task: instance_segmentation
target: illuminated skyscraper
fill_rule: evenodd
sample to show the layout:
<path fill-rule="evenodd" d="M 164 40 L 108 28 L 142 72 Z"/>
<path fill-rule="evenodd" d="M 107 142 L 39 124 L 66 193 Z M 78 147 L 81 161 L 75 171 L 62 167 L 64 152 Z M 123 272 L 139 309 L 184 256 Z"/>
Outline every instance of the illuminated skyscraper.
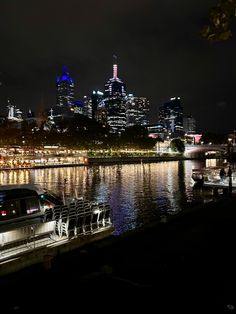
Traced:
<path fill-rule="evenodd" d="M 92 101 L 91 97 L 85 96 L 84 95 L 83 102 L 83 115 L 84 115 L 89 118 L 92 119 Z"/>
<path fill-rule="evenodd" d="M 126 105 L 126 111 L 127 127 L 135 125 L 140 125 L 144 126 L 149 124 L 149 119 L 148 115 L 150 110 L 149 101 L 146 97 L 134 97 L 132 93 L 127 96 Z"/>
<path fill-rule="evenodd" d="M 63 68 L 63 71 L 61 75 L 57 77 L 56 88 L 57 86 L 57 106 L 66 108 L 65 107 L 69 108 L 73 106 L 74 98 L 74 84 L 73 80 L 69 75 L 68 69 L 65 65 Z"/>
<path fill-rule="evenodd" d="M 181 100 L 180 97 L 174 97 L 170 99 L 170 101 L 165 103 L 160 107 L 159 112 L 159 123 L 162 124 L 165 129 L 166 129 L 167 133 L 166 135 L 173 138 L 174 137 L 181 137 L 184 135 L 183 126 L 183 108 L 181 104 Z"/>
<path fill-rule="evenodd" d="M 91 94 L 92 106 L 92 118 L 95 119 L 95 117 L 96 113 L 99 108 L 103 107 L 103 102 L 104 94 L 100 91 L 93 91 L 92 96 Z"/>
<path fill-rule="evenodd" d="M 12 105 L 8 99 L 8 107 L 7 105 L 8 110 L 8 114 L 7 118 L 9 121 L 22 122 L 23 120 L 22 115 L 22 111 L 18 108 L 17 107 Z"/>
<path fill-rule="evenodd" d="M 125 97 L 126 95 L 126 87 L 124 83 L 118 78 L 118 65 L 115 63 L 117 63 L 115 58 L 114 62 L 115 61 L 113 65 L 113 77 L 108 80 L 105 84 L 105 89 L 104 96 L 105 98 L 110 97 L 114 98 L 115 97 Z"/>
<path fill-rule="evenodd" d="M 187 117 L 184 117 L 183 122 L 184 132 L 189 134 L 193 134 L 196 133 L 196 122 L 195 118 L 192 117 L 192 115 L 188 115 Z"/>
<path fill-rule="evenodd" d="M 117 64 L 116 59 L 113 65 L 113 77 L 108 80 L 105 84 L 104 101 L 107 111 L 107 124 L 109 125 L 111 133 L 121 134 L 125 130 L 126 124 L 126 87 L 124 83 L 118 78 L 118 68 Z"/>

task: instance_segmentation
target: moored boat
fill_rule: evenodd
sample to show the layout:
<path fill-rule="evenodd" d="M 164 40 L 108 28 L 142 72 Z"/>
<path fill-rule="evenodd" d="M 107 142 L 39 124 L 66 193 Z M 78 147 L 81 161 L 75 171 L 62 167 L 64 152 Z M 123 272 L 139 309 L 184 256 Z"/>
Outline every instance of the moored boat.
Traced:
<path fill-rule="evenodd" d="M 42 222 L 44 214 L 46 209 L 51 207 L 52 208 L 59 205 L 63 205 L 63 201 L 62 198 L 51 192 L 43 188 L 37 184 L 11 184 L 7 185 L 0 185 L 0 232 L 3 225 L 6 229 L 7 224 L 11 228 L 18 226 L 27 224 L 27 222 Z"/>
<path fill-rule="evenodd" d="M 204 167 L 202 168 L 197 168 L 192 169 L 192 178 L 194 181 L 195 182 L 201 185 L 202 185 L 206 178 L 214 172 L 218 171 L 218 168 L 220 172 L 220 168 L 218 167 Z"/>
<path fill-rule="evenodd" d="M 203 187 L 218 188 L 236 188 L 236 171 L 230 167 L 220 166 L 222 167 L 212 167 L 197 169 L 193 169 L 192 172 L 192 178 L 195 182 L 198 186 L 199 185 Z"/>
<path fill-rule="evenodd" d="M 106 203 L 98 203 L 80 198 L 73 198 L 73 202 L 69 202 L 66 204 L 62 198 L 43 188 L 39 185 L 26 184 L 14 185 L 10 185 L 0 186 L 0 261 L 9 259 L 18 254 L 22 254 L 32 250 L 55 245 L 55 243 L 60 246 L 61 241 L 66 241 L 68 245 L 72 247 L 80 245 L 80 240 L 73 244 L 75 239 L 81 237 L 86 244 L 86 237 L 91 241 L 91 235 L 94 239 L 96 234 L 105 231 L 106 235 L 110 229 L 112 232 L 111 210 L 110 205 Z"/>

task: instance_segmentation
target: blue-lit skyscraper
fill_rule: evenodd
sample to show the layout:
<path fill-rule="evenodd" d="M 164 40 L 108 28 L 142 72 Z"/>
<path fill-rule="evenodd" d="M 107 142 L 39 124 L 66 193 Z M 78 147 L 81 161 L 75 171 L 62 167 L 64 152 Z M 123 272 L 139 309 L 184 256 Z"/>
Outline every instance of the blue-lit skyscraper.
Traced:
<path fill-rule="evenodd" d="M 73 80 L 69 75 L 68 69 L 65 65 L 63 68 L 63 71 L 61 75 L 57 77 L 56 88 L 57 86 L 57 106 L 67 108 L 69 107 L 70 109 L 73 105 L 74 101 L 74 84 Z"/>

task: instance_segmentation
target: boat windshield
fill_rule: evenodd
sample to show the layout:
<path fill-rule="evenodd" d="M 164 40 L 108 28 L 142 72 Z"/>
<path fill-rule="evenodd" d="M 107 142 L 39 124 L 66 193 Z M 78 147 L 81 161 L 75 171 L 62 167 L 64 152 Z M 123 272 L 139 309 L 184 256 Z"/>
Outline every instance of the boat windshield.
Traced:
<path fill-rule="evenodd" d="M 37 192 L 31 190 L 25 189 L 14 189 L 10 190 L 6 190 L 0 191 L 0 221 L 15 218 L 22 216 L 27 216 L 35 213 L 40 212 L 40 205 L 38 196 Z"/>
<path fill-rule="evenodd" d="M 61 197 L 50 191 L 46 190 L 44 194 L 42 196 L 41 194 L 41 199 L 43 199 L 53 204 L 54 205 L 63 205 L 63 201 Z"/>

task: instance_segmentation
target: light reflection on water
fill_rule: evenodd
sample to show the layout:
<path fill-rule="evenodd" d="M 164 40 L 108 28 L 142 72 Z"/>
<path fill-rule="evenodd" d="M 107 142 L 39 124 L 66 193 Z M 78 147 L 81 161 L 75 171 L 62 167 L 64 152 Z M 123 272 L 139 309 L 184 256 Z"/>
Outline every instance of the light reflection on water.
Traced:
<path fill-rule="evenodd" d="M 192 168 L 198 168 L 204 166 L 204 161 L 175 161 L 146 164 L 135 164 L 113 165 L 85 167 L 68 167 L 30 170 L 4 171 L 0 172 L 0 184 L 37 183 L 48 189 L 60 194 L 64 192 L 66 196 L 83 196 L 88 199 L 96 201 L 108 202 L 112 208 L 113 221 L 115 234 L 120 234 L 128 230 L 140 227 L 145 224 L 159 219 L 160 215 L 167 212 L 174 214 L 182 210 L 187 204 L 191 203 L 195 200 L 191 175 Z M 66 178 L 66 184 L 63 183 Z"/>

